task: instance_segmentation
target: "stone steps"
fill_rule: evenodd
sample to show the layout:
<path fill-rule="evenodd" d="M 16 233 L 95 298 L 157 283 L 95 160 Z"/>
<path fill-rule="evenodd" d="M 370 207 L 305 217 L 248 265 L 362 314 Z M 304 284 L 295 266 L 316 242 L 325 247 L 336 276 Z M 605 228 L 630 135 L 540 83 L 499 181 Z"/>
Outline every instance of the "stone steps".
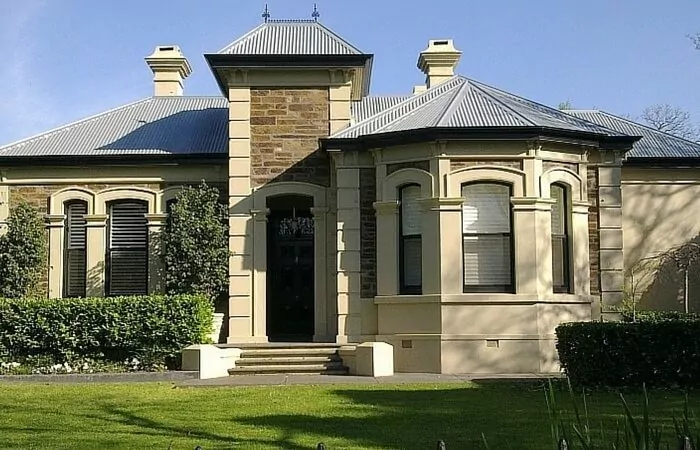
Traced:
<path fill-rule="evenodd" d="M 241 349 L 240 358 L 235 362 L 236 367 L 228 370 L 229 375 L 274 374 L 312 374 L 345 375 L 349 372 L 338 353 L 340 346 L 335 344 L 304 344 L 296 343 L 292 344 L 272 343 L 270 344 L 261 344 L 227 345 Z"/>

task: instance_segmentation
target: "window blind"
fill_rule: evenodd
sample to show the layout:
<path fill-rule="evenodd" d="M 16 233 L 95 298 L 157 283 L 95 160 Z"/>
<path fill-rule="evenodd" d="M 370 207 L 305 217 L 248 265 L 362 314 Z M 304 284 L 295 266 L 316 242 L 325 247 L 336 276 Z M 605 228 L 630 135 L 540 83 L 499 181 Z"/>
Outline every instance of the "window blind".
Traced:
<path fill-rule="evenodd" d="M 464 282 L 465 290 L 506 291 L 512 289 L 512 274 L 510 192 L 510 186 L 494 183 L 465 184 L 462 189 L 463 202 L 463 226 Z"/>
<path fill-rule="evenodd" d="M 64 244 L 65 249 L 64 256 L 64 297 L 84 297 L 86 294 L 86 224 L 85 216 L 87 213 L 87 203 L 83 201 L 73 201 L 65 204 L 66 220 Z"/>
<path fill-rule="evenodd" d="M 147 294 L 148 290 L 148 232 L 146 215 L 147 207 L 146 202 L 134 201 L 122 201 L 110 204 L 109 240 L 108 257 L 109 263 L 108 296 Z"/>
<path fill-rule="evenodd" d="M 570 287 L 569 276 L 569 244 L 567 222 L 568 208 L 565 187 L 555 184 L 551 186 L 550 192 L 551 198 L 556 202 L 552 205 L 551 214 L 552 256 L 552 266 L 553 288 L 555 292 L 568 292 Z"/>
<path fill-rule="evenodd" d="M 418 201 L 421 196 L 421 189 L 419 185 L 408 185 L 400 189 L 400 218 L 401 224 L 400 251 L 401 255 L 400 294 L 420 294 L 422 287 L 422 245 L 421 214 L 420 205 Z"/>

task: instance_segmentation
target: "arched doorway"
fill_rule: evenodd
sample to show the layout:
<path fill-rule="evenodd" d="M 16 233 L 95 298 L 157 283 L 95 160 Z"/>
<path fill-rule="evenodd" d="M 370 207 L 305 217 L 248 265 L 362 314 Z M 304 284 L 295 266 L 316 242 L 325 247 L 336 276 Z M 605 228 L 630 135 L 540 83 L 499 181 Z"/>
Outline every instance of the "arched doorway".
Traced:
<path fill-rule="evenodd" d="M 314 333 L 315 278 L 314 249 L 314 222 L 311 210 L 313 206 L 313 197 L 301 195 L 281 195 L 267 198 L 267 207 L 269 211 L 267 230 L 267 329 L 269 341 L 276 342 L 312 341 Z"/>

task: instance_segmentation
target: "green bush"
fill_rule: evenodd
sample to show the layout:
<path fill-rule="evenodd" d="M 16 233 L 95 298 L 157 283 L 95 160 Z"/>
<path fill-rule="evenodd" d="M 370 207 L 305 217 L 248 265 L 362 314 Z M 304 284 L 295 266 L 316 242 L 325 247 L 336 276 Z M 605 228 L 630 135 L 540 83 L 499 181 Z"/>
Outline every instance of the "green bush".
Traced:
<path fill-rule="evenodd" d="M 133 369 L 175 368 L 179 363 L 179 352 L 189 344 L 205 342 L 212 323 L 212 310 L 210 302 L 205 296 L 153 296 L 73 299 L 0 299 L 0 362 L 19 364 L 37 369 L 64 364 L 72 366 L 89 364 L 105 366 L 117 364 L 127 364 Z"/>
<path fill-rule="evenodd" d="M 655 311 L 646 310 L 642 311 L 636 311 L 633 315 L 633 311 L 624 311 L 622 314 L 624 321 L 629 322 L 655 322 L 678 321 L 700 321 L 700 314 L 696 313 L 686 313 L 678 311 Z"/>
<path fill-rule="evenodd" d="M 36 295 L 40 286 L 39 281 L 45 273 L 47 252 L 46 233 L 44 221 L 38 210 L 26 203 L 19 203 L 10 213 L 8 224 L 8 232 L 0 238 L 0 297 L 18 298 Z"/>
<path fill-rule="evenodd" d="M 562 324 L 557 329 L 557 348 L 562 367 L 574 385 L 592 387 L 632 387 L 637 388 L 643 384 L 660 387 L 693 386 L 700 386 L 700 321 L 670 321 L 644 322 L 632 323 L 602 322 L 585 322 Z"/>

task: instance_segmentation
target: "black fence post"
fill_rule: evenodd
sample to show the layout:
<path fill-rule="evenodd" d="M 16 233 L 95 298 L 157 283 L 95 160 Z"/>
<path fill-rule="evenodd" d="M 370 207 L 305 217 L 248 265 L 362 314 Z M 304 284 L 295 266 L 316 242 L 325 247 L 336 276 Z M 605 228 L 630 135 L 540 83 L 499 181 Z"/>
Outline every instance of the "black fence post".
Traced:
<path fill-rule="evenodd" d="M 437 442 L 437 450 L 446 450 L 446 445 L 444 441 L 441 440 Z"/>
<path fill-rule="evenodd" d="M 326 447 L 324 443 L 319 443 L 317 446 L 316 450 L 326 450 Z"/>

